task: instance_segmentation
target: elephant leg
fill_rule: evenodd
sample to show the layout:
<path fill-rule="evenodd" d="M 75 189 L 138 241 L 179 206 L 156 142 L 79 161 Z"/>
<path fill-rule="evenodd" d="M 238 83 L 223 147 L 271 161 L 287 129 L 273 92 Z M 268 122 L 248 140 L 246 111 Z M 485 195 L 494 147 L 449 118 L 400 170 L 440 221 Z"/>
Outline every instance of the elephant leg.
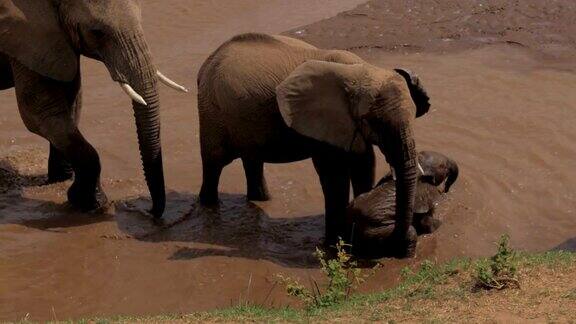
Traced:
<path fill-rule="evenodd" d="M 8 57 L 1 53 L 0 54 L 0 90 L 9 89 L 13 87 L 14 87 L 14 80 L 11 68 L 10 61 Z"/>
<path fill-rule="evenodd" d="M 248 200 L 259 201 L 266 201 L 270 199 L 270 195 L 269 193 L 264 175 L 264 163 L 261 161 L 252 160 L 247 158 L 242 158 L 242 161 L 246 177 L 247 185 L 247 196 Z"/>
<path fill-rule="evenodd" d="M 358 196 L 369 191 L 373 188 L 375 179 L 375 157 L 373 147 L 369 146 L 367 150 L 364 154 L 354 155 L 351 158 L 351 165 L 350 174 L 354 197 Z"/>
<path fill-rule="evenodd" d="M 98 154 L 94 148 L 86 140 L 76 127 L 63 136 L 57 136 L 50 139 L 52 144 L 60 151 L 64 153 L 65 158 L 70 162 L 75 175 L 74 181 L 68 192 L 68 201 L 75 207 L 84 211 L 88 211 L 98 209 L 106 206 L 108 201 L 101 187 L 100 180 L 101 166 Z"/>
<path fill-rule="evenodd" d="M 203 175 L 203 180 L 199 196 L 200 200 L 200 203 L 206 206 L 211 206 L 219 204 L 219 198 L 218 189 L 221 173 L 224 167 L 232 162 L 235 157 L 222 145 L 211 149 L 208 147 L 203 145 L 201 148 Z"/>
<path fill-rule="evenodd" d="M 47 183 L 49 184 L 61 182 L 72 179 L 74 175 L 72 167 L 69 161 L 66 160 L 63 153 L 54 147 L 54 145 L 50 144 L 48 166 L 48 179 Z M 73 121 L 75 126 L 78 127 L 81 111 L 82 104 L 80 103 L 71 106 L 71 117 Z"/>
<path fill-rule="evenodd" d="M 338 163 L 338 161 L 346 161 L 346 157 L 341 154 L 329 154 L 323 155 L 321 154 L 317 156 L 313 156 L 313 163 L 319 177 L 325 200 L 325 243 L 329 245 L 333 245 L 338 242 L 338 238 L 343 236 L 342 232 L 345 226 L 345 213 L 349 202 L 350 188 L 349 164 L 345 163 Z"/>
<path fill-rule="evenodd" d="M 50 147 L 48 163 L 48 178 L 47 183 L 49 184 L 61 182 L 71 179 L 74 175 L 71 164 L 65 159 L 64 154 L 55 148 L 54 145 L 50 144 Z"/>
<path fill-rule="evenodd" d="M 218 186 L 221 173 L 224 167 L 232 162 L 239 155 L 232 148 L 229 142 L 226 130 L 223 123 L 219 115 L 215 113 L 220 111 L 219 107 L 215 107 L 206 99 L 200 95 L 198 97 L 198 104 L 200 131 L 200 143 L 203 173 L 203 180 L 199 196 L 201 205 L 210 206 L 217 205 L 219 202 Z"/>
<path fill-rule="evenodd" d="M 80 73 L 73 81 L 67 82 L 56 81 L 42 76 L 30 70 L 16 61 L 11 61 L 15 79 L 16 94 L 20 113 L 24 123 L 29 130 L 47 139 L 64 160 L 69 162 L 75 175 L 74 181 L 68 192 L 68 200 L 75 207 L 85 211 L 98 209 L 107 205 L 107 199 L 100 186 L 100 161 L 97 152 L 84 138 L 77 127 L 75 116 L 81 104 L 80 79 Z"/>
<path fill-rule="evenodd" d="M 214 205 L 218 204 L 219 199 L 218 196 L 218 188 L 220 176 L 223 169 L 225 165 L 213 163 L 207 163 L 203 162 L 203 180 L 199 196 L 201 204 L 208 206 Z"/>

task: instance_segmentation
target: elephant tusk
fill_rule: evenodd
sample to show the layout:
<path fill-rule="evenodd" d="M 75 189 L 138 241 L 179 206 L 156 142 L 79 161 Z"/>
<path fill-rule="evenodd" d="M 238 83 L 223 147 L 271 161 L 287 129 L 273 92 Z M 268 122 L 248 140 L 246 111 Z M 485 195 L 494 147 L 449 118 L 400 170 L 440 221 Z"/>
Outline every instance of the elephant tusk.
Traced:
<path fill-rule="evenodd" d="M 145 100 L 129 85 L 125 83 L 120 83 L 120 85 L 123 91 L 134 101 L 145 106 L 147 106 L 147 104 Z"/>
<path fill-rule="evenodd" d="M 169 87 L 176 90 L 181 92 L 188 93 L 188 89 L 178 84 L 164 75 L 159 71 L 156 72 L 156 73 L 160 81 Z"/>
<path fill-rule="evenodd" d="M 419 171 L 420 171 L 422 175 L 424 175 L 424 171 L 419 162 L 417 162 L 417 166 Z"/>

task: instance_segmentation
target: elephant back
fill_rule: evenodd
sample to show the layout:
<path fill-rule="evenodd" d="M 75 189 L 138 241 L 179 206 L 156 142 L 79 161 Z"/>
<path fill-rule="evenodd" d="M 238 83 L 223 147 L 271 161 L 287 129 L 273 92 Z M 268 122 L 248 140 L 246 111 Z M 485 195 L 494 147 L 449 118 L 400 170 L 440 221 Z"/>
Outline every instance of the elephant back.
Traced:
<path fill-rule="evenodd" d="M 361 227 L 376 227 L 392 225 L 394 224 L 395 214 L 395 185 L 393 180 L 382 183 L 372 190 L 357 197 L 351 202 L 347 210 L 347 217 L 348 223 L 353 223 Z"/>

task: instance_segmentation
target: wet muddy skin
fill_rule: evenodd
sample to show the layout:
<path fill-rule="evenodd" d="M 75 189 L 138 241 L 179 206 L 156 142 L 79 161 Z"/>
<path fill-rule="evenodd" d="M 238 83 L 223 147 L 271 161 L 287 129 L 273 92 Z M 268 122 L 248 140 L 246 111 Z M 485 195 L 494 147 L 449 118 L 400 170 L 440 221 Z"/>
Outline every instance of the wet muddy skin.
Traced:
<path fill-rule="evenodd" d="M 84 58 L 84 107 L 81 128 L 102 157 L 104 189 L 115 204 L 104 214 L 82 214 L 65 205 L 67 183 L 44 186 L 48 144 L 26 131 L 18 115 L 13 90 L 0 92 L 0 158 L 0 320 L 36 319 L 41 320 L 98 316 L 179 313 L 236 305 L 239 300 L 274 306 L 294 304 L 274 282 L 277 272 L 304 279 L 320 276 L 312 253 L 323 237 L 323 196 L 311 162 L 266 165 L 266 175 L 273 199 L 263 203 L 246 202 L 244 173 L 238 161 L 225 169 L 221 183 L 221 207 L 214 209 L 199 207 L 196 195 L 202 182 L 195 91 L 197 69 L 211 51 L 234 34 L 246 31 L 283 32 L 326 47 L 350 48 L 373 64 L 391 68 L 401 66 L 417 71 L 431 96 L 431 113 L 417 120 L 415 127 L 418 149 L 442 151 L 459 162 L 460 177 L 436 212 L 444 223 L 436 233 L 420 238 L 416 260 L 386 260 L 360 290 L 375 291 L 394 284 L 400 268 L 424 259 L 444 260 L 457 256 L 481 256 L 494 252 L 494 242 L 503 233 L 510 233 L 514 247 L 535 252 L 557 248 L 576 249 L 576 129 L 572 124 L 576 118 L 573 62 L 561 50 L 562 60 L 552 60 L 531 49 L 529 40 L 522 39 L 528 46 L 512 46 L 500 41 L 484 46 L 434 47 L 425 52 L 425 42 L 407 32 L 403 43 L 418 42 L 419 50 L 388 50 L 378 43 L 379 33 L 374 32 L 386 16 L 369 19 L 372 11 L 387 12 L 380 7 L 361 5 L 353 11 L 307 27 L 299 27 L 355 7 L 365 1 L 279 1 L 143 1 L 144 27 L 157 64 L 162 70 L 191 89 L 189 96 L 162 89 L 162 134 L 168 201 L 164 224 L 159 226 L 137 211 L 150 206 L 141 170 L 130 103 L 110 78 L 103 65 Z M 388 168 L 379 155 L 377 174 L 382 176 Z M 563 30 L 557 30 L 550 38 L 564 37 Z M 431 20 L 441 16 L 432 12 L 424 18 Z M 360 41 L 378 46 L 359 46 Z"/>

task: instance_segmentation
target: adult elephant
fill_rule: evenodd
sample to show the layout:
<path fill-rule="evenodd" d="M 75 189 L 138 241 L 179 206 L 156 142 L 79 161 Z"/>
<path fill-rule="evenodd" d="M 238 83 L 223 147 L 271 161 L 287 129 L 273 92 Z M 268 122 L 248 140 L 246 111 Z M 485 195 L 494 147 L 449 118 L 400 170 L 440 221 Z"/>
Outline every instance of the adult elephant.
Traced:
<path fill-rule="evenodd" d="M 396 223 L 394 237 L 404 255 L 413 255 L 416 242 L 409 237 L 409 229 L 412 223 L 417 167 L 417 157 L 412 130 L 412 120 L 429 110 L 428 97 L 416 76 L 405 70 L 385 70 L 369 64 L 350 52 L 335 50 L 323 50 L 296 39 L 262 34 L 244 34 L 234 37 L 219 47 L 201 67 L 198 78 L 198 100 L 203 177 L 200 199 L 203 204 L 213 204 L 218 202 L 218 183 L 222 168 L 236 158 L 241 156 L 247 178 L 248 198 L 264 200 L 268 198 L 263 172 L 263 162 L 281 163 L 300 160 L 311 157 L 320 180 L 325 198 L 326 242 L 333 243 L 341 233 L 345 212 L 349 199 L 350 180 L 356 195 L 371 190 L 374 179 L 374 158 L 372 144 L 377 145 L 396 172 Z"/>
<path fill-rule="evenodd" d="M 157 217 L 161 216 L 165 207 L 165 191 L 160 138 L 159 97 L 157 87 L 157 79 L 179 90 L 185 90 L 159 73 L 154 66 L 142 29 L 140 9 L 134 0 L 0 0 L 0 89 L 15 87 L 20 114 L 27 128 L 50 141 L 49 182 L 68 180 L 74 173 L 74 181 L 68 192 L 68 200 L 74 206 L 84 210 L 94 210 L 102 207 L 108 201 L 100 186 L 100 163 L 98 154 L 77 128 L 81 107 L 81 86 L 79 60 L 80 54 L 101 61 L 105 64 L 111 76 L 132 99 L 144 172 L 153 203 L 151 213 Z"/>

